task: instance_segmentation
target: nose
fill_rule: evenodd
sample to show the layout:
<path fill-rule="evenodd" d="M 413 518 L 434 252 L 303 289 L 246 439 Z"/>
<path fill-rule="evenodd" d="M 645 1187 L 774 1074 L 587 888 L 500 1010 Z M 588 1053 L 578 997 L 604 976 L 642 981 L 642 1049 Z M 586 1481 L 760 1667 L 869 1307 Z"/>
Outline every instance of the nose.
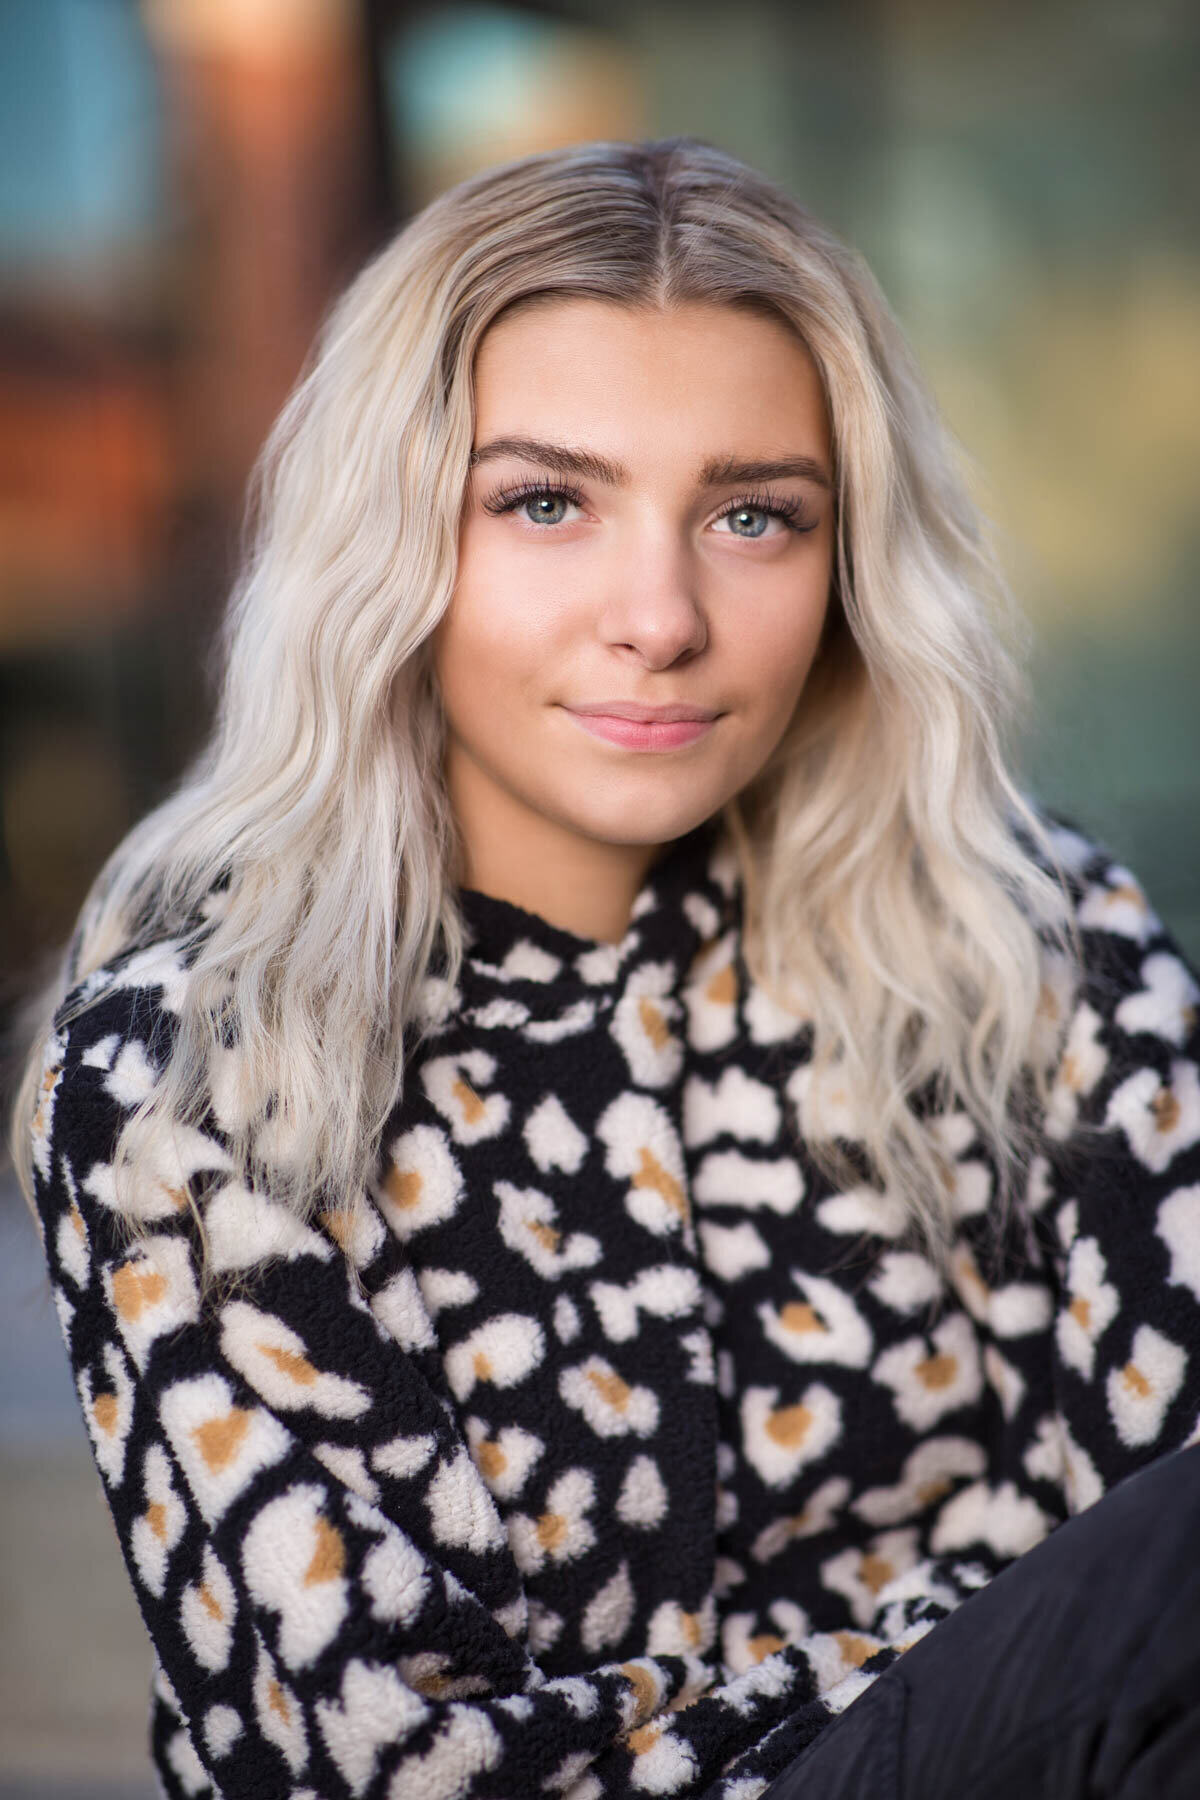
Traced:
<path fill-rule="evenodd" d="M 699 571 L 686 543 L 662 525 L 634 533 L 609 571 L 599 630 L 608 645 L 634 653 L 651 669 L 667 668 L 682 656 L 697 654 L 707 643 L 708 627 L 699 587 Z"/>

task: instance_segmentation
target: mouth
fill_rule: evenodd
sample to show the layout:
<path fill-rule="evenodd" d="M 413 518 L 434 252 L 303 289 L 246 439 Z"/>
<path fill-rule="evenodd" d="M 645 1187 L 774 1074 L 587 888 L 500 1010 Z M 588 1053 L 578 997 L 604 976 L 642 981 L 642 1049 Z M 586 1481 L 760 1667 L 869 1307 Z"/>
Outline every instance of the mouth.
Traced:
<path fill-rule="evenodd" d="M 719 716 L 718 710 L 687 703 L 673 703 L 654 706 L 616 700 L 607 700 L 598 703 L 582 704 L 566 709 L 578 715 L 613 717 L 643 723 L 669 723 L 703 721 L 710 722 Z"/>
<path fill-rule="evenodd" d="M 682 748 L 696 742 L 711 731 L 719 715 L 689 707 L 640 708 L 629 706 L 621 710 L 570 708 L 565 709 L 578 726 L 591 735 L 630 750 L 641 751 L 664 751 Z"/>

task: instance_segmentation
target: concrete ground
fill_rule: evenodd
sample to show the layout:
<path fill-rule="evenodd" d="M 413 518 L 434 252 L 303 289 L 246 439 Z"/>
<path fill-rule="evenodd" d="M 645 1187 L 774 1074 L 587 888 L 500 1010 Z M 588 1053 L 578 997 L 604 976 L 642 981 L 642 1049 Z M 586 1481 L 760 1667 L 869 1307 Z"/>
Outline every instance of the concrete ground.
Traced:
<path fill-rule="evenodd" d="M 90 1450 L 37 1236 L 10 1174 L 0 1176 L 0 1619 L 0 1800 L 156 1800 L 146 1743 L 151 1651 Z"/>

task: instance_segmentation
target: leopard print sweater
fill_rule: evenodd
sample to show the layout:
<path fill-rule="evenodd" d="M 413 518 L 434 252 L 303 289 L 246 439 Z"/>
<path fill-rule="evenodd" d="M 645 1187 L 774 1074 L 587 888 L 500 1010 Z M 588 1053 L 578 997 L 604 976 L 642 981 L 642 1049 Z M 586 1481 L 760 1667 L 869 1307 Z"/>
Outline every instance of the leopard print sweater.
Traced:
<path fill-rule="evenodd" d="M 1085 953 L 1084 990 L 1043 997 L 1055 1073 L 1040 1154 L 1001 1233 L 994 1232 L 994 1171 L 961 1112 L 933 1121 L 952 1174 L 959 1229 L 949 1281 L 907 1240 L 896 1199 L 864 1182 L 834 1185 L 805 1152 L 815 1131 L 833 1129 L 853 1156 L 857 1120 L 836 1075 L 814 1078 L 805 1026 L 756 987 L 741 957 L 741 893 L 732 855 L 704 826 L 676 843 L 650 872 L 620 945 L 585 941 L 504 900 L 464 891 L 469 955 L 455 992 L 435 967 L 424 990 L 430 1032 L 414 1055 L 368 1205 L 300 1220 L 228 1173 L 218 1082 L 203 1129 L 180 1129 L 170 1163 L 141 1170 L 137 1200 L 154 1231 L 132 1252 L 115 1230 L 112 1150 L 118 1129 L 167 1056 L 187 969 L 179 941 L 137 945 L 82 983 L 83 1011 L 50 1035 L 34 1139 L 37 1209 L 52 1290 L 96 1464 L 154 1652 L 148 1737 L 168 1800 L 611 1800 L 615 1795 L 750 1800 L 897 1657 L 1006 1565 L 1134 1469 L 1200 1436 L 1200 989 L 1129 872 L 1060 825 Z M 217 1269 L 250 1271 L 240 1296 L 200 1306 L 196 1226 L 184 1189 L 198 1202 Z"/>

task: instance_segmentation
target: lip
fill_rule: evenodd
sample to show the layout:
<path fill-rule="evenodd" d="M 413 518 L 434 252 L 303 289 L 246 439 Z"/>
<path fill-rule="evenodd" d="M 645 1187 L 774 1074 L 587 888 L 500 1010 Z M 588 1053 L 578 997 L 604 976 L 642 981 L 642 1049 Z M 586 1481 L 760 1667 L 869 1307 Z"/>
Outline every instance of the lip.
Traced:
<path fill-rule="evenodd" d="M 645 723 L 672 723 L 684 721 L 714 721 L 718 715 L 717 710 L 686 703 L 676 703 L 654 706 L 613 700 L 570 707 L 566 709 L 578 715 L 591 716 L 600 715 Z"/>
<path fill-rule="evenodd" d="M 608 702 L 593 706 L 565 709 L 580 727 L 591 735 L 630 749 L 641 751 L 661 751 L 677 749 L 693 743 L 708 733 L 719 715 L 713 711 L 679 704 L 654 708 L 619 702 Z"/>

